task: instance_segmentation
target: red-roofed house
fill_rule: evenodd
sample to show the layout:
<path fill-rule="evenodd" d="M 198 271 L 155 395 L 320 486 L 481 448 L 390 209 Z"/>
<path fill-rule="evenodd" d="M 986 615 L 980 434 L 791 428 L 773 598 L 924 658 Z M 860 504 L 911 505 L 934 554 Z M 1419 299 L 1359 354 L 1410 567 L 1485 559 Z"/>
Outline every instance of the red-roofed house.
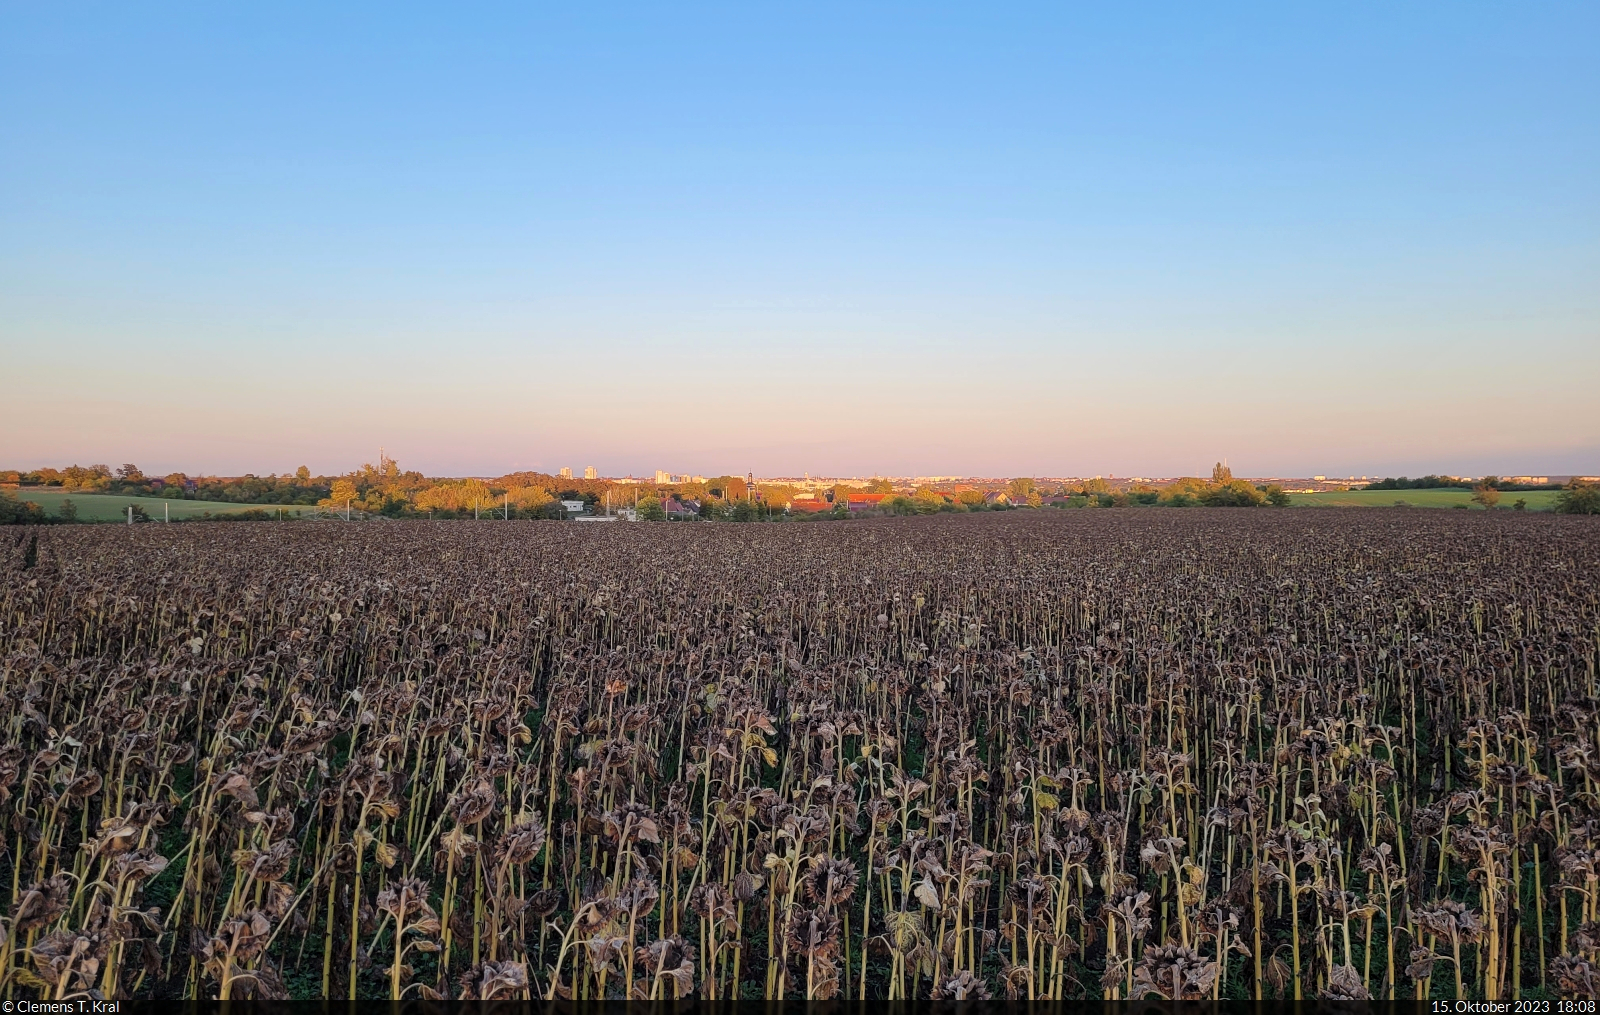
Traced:
<path fill-rule="evenodd" d="M 673 496 L 668 496 L 662 503 L 663 511 L 669 519 L 674 517 L 683 518 L 694 517 L 698 515 L 700 505 L 693 501 L 684 502 Z"/>
<path fill-rule="evenodd" d="M 865 510 L 878 507 L 882 501 L 896 495 L 877 493 L 850 493 L 848 497 L 848 509 L 852 511 Z"/>

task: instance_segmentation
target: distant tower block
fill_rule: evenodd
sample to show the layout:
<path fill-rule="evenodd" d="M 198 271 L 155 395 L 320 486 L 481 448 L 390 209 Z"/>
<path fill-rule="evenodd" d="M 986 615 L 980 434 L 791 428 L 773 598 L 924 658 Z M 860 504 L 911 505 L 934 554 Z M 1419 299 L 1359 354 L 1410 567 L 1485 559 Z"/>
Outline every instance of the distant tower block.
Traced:
<path fill-rule="evenodd" d="M 562 467 L 559 471 L 559 477 L 568 479 L 572 478 L 573 475 L 571 467 Z"/>
<path fill-rule="evenodd" d="M 588 480 L 592 480 L 597 478 L 597 468 L 591 465 L 584 468 L 584 478 Z"/>

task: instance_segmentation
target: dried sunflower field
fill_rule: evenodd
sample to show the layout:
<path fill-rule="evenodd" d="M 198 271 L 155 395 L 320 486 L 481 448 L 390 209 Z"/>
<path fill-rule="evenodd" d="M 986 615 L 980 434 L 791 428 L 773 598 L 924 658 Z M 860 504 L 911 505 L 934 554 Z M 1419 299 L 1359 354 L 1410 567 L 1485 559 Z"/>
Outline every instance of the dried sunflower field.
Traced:
<path fill-rule="evenodd" d="M 568 525 L 532 522 L 64 527 L 0 546 L 0 899 L 0 997 L 87 997 L 841 998 L 1114 997 L 1496 998 L 1600 995 L 1599 527 L 1585 518 L 1444 512 L 1067 511 L 901 519 L 830 525 Z"/>

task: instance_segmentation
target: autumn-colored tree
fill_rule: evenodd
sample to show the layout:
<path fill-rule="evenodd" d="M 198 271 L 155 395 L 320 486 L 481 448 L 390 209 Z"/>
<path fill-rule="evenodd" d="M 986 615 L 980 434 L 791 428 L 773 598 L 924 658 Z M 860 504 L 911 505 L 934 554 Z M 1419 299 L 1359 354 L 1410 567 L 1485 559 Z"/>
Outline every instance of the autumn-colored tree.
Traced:
<path fill-rule="evenodd" d="M 476 478 L 442 483 L 428 488 L 418 493 L 413 502 L 415 509 L 420 511 L 435 510 L 460 511 L 485 510 L 492 509 L 499 500 L 487 484 Z"/>
<path fill-rule="evenodd" d="M 359 499 L 359 493 L 353 480 L 342 477 L 334 481 L 328 498 L 320 502 L 323 507 L 343 508 L 347 503 Z"/>
<path fill-rule="evenodd" d="M 1223 482 L 1214 483 L 1202 497 L 1202 502 L 1209 506 L 1232 507 L 1242 507 L 1257 506 L 1267 501 L 1264 493 L 1248 482 L 1243 480 L 1229 479 Z"/>
<path fill-rule="evenodd" d="M 722 476 L 707 480 L 706 487 L 709 494 L 722 500 L 731 502 L 747 499 L 748 493 L 748 486 L 744 478 L 732 476 Z"/>
<path fill-rule="evenodd" d="M 523 486 L 509 489 L 504 496 L 513 509 L 531 509 L 538 508 L 553 502 L 556 498 L 548 490 L 540 486 Z"/>
<path fill-rule="evenodd" d="M 1035 493 L 1035 484 L 1033 479 L 1024 477 L 1011 479 L 1007 485 L 1007 493 L 1011 502 L 1017 504 L 1026 503 L 1029 496 Z"/>

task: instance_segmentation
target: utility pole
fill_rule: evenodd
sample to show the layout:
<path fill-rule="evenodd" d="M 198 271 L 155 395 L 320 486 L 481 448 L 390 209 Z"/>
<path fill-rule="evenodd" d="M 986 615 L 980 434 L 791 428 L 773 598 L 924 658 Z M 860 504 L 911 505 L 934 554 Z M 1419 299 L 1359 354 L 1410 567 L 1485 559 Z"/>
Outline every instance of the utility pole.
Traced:
<path fill-rule="evenodd" d="M 350 521 L 350 509 L 351 501 L 347 497 L 347 501 L 345 519 L 347 522 Z"/>
<path fill-rule="evenodd" d="M 505 499 L 504 506 L 504 520 L 509 520 L 509 492 L 507 491 L 504 495 Z"/>
<path fill-rule="evenodd" d="M 164 523 L 170 524 L 170 517 L 169 502 L 164 501 Z"/>
<path fill-rule="evenodd" d="M 127 523 L 130 527 L 133 523 L 133 508 L 130 504 L 127 509 Z"/>

